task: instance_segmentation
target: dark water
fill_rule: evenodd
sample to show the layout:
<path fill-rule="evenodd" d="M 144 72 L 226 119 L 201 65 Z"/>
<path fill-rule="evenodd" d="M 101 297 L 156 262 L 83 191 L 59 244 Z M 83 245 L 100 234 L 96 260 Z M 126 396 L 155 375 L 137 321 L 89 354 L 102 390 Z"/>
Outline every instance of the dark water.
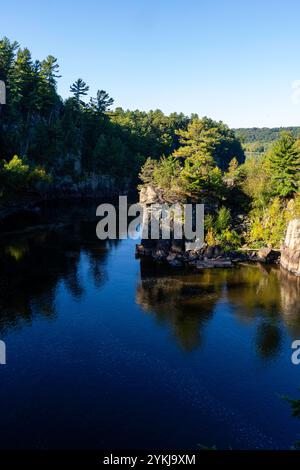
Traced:
<path fill-rule="evenodd" d="M 281 396 L 299 397 L 300 368 L 291 363 L 291 341 L 300 337 L 300 280 L 277 269 L 245 266 L 232 270 L 208 270 L 195 275 L 163 271 L 134 259 L 134 241 L 99 242 L 95 235 L 95 204 L 91 203 L 89 209 L 47 210 L 47 227 L 41 225 L 32 230 L 2 235 L 0 249 L 0 338 L 7 344 L 7 365 L 0 365 L 1 448 L 137 448 L 196 449 L 199 444 L 220 448 L 289 448 L 300 436 L 300 421 L 292 417 L 290 406 Z"/>

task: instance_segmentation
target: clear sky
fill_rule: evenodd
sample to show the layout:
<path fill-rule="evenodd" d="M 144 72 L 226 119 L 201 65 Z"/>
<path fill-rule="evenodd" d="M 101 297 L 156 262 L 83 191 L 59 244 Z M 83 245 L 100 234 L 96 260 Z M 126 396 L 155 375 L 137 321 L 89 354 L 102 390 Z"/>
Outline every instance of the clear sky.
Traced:
<path fill-rule="evenodd" d="M 115 100 L 115 105 L 125 108 L 146 110 L 159 108 L 166 112 L 181 111 L 187 114 L 194 112 L 224 121 L 232 127 L 300 125 L 300 97 L 295 90 L 293 97 L 292 83 L 300 79 L 300 0 L 294 0 L 213 0 L 12 0 L 4 0 L 0 7 L 0 37 L 5 35 L 31 50 L 34 59 L 42 59 L 50 53 L 58 58 L 62 76 L 59 80 L 58 90 L 63 97 L 69 96 L 69 85 L 80 76 L 89 84 L 91 95 L 98 89 L 105 89 Z"/>

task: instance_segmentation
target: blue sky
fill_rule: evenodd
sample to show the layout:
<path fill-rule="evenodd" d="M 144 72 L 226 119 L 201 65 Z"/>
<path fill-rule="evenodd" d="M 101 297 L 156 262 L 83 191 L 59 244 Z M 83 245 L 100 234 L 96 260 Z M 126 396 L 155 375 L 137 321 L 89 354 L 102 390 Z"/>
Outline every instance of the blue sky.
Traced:
<path fill-rule="evenodd" d="M 44 1 L 30 0 L 10 0 L 1 3 L 0 22 L 0 37 L 5 35 L 31 50 L 34 58 L 41 59 L 50 54 L 57 56 L 61 69 L 62 77 L 59 81 L 58 90 L 63 97 L 69 96 L 69 85 L 79 76 L 89 84 L 92 96 L 99 89 L 106 89 L 115 100 L 115 105 L 125 108 L 146 110 L 159 108 L 165 112 L 180 111 L 188 114 L 192 112 L 222 120 L 231 126 L 275 126 L 300 125 L 300 99 L 292 99 L 292 83 L 300 78 L 300 0 L 252 0 L 247 2 L 235 0 L 87 0 L 83 1 L 59 0 Z"/>

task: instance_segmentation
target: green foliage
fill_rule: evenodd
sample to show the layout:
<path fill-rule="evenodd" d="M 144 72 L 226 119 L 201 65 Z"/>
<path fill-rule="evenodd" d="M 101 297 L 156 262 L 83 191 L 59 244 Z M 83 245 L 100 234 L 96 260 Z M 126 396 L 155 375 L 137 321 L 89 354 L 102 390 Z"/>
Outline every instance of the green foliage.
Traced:
<path fill-rule="evenodd" d="M 241 180 L 242 189 L 247 196 L 252 200 L 253 207 L 260 208 L 266 208 L 270 200 L 271 188 L 271 182 L 266 169 L 265 159 L 263 156 L 258 158 L 254 157 L 249 157 L 243 165 L 241 165 L 239 172 Z"/>
<path fill-rule="evenodd" d="M 148 185 L 156 186 L 156 182 L 154 176 L 154 171 L 159 163 L 157 161 L 149 157 L 145 162 L 141 169 L 140 174 L 139 172 L 139 177 L 143 184 Z"/>
<path fill-rule="evenodd" d="M 136 152 L 147 157 L 158 159 L 163 155 L 169 155 L 179 146 L 179 139 L 176 130 L 181 129 L 185 129 L 190 119 L 183 114 L 172 113 L 168 116 L 164 115 L 161 110 L 152 110 L 147 113 L 142 111 L 126 111 L 121 108 L 116 108 L 115 111 L 110 113 L 110 118 L 112 122 L 120 126 L 124 131 L 128 133 L 128 137 L 134 142 Z"/>
<path fill-rule="evenodd" d="M 107 111 L 113 104 L 114 103 L 114 99 L 110 97 L 108 93 L 106 91 L 102 90 L 98 90 L 96 98 L 91 98 L 90 101 L 92 107 L 99 113 L 103 113 Z"/>
<path fill-rule="evenodd" d="M 265 128 L 258 128 L 254 127 L 252 128 L 239 128 L 234 130 L 235 134 L 242 142 L 246 144 L 253 143 L 254 145 L 253 151 L 258 151 L 259 146 L 265 148 L 268 144 L 273 143 L 279 139 L 282 131 L 285 131 L 291 133 L 295 139 L 300 133 L 300 127 L 272 128 L 263 127 Z"/>
<path fill-rule="evenodd" d="M 120 107 L 113 111 L 108 111 L 113 104 L 113 100 L 106 91 L 99 89 L 95 98 L 83 100 L 88 95 L 89 86 L 81 79 L 76 80 L 70 87 L 72 97 L 63 101 L 57 93 L 57 81 L 60 77 L 57 59 L 50 55 L 42 61 L 33 61 L 29 49 L 21 49 L 16 42 L 10 42 L 6 37 L 0 40 L 0 79 L 5 80 L 7 88 L 7 104 L 0 110 L 0 152 L 7 160 L 16 153 L 22 158 L 26 155 L 30 164 L 43 166 L 57 178 L 67 175 L 76 178 L 80 175 L 87 178 L 90 173 L 102 173 L 123 177 L 137 178 L 140 167 L 149 156 L 157 159 L 163 154 L 170 155 L 179 144 L 175 130 L 186 128 L 189 118 L 181 114 L 173 113 L 166 117 L 160 110 L 146 112 L 134 111 L 123 111 Z"/>
<path fill-rule="evenodd" d="M 203 202 L 206 197 L 222 199 L 225 189 L 222 172 L 222 168 L 226 168 L 230 162 L 233 152 L 243 161 L 243 153 L 240 144 L 228 127 L 221 122 L 218 123 L 208 118 L 199 119 L 197 116 L 188 124 L 187 129 L 183 129 L 176 131 L 181 145 L 173 152 L 173 156 L 177 158 L 181 164 L 181 169 L 178 173 L 178 183 L 181 193 L 193 199 L 201 199 Z"/>
<path fill-rule="evenodd" d="M 252 209 L 249 214 L 248 221 L 248 228 L 246 236 L 247 242 L 254 247 L 259 247 L 269 245 L 276 248 L 279 248 L 284 238 L 287 225 L 290 219 L 300 215 L 300 209 L 299 196 L 297 193 L 299 187 L 300 155 L 300 151 L 299 142 L 290 134 L 286 133 L 282 133 L 279 140 L 275 143 L 267 155 L 259 158 L 252 157 L 248 158 L 242 167 L 243 179 L 242 185 L 244 192 L 252 199 Z M 293 200 L 287 202 L 287 197 L 293 197 Z"/>
<path fill-rule="evenodd" d="M 249 231 L 247 235 L 247 240 L 251 246 L 256 247 L 266 246 L 268 245 L 279 249 L 284 238 L 287 224 L 290 219 L 290 215 L 281 199 L 277 196 L 269 204 L 266 209 L 254 209 L 251 214 L 250 212 Z"/>
<path fill-rule="evenodd" d="M 227 247 L 239 246 L 241 229 L 237 221 L 237 213 L 248 214 L 245 236 L 249 244 L 255 246 L 268 245 L 279 246 L 284 234 L 288 220 L 300 216 L 299 176 L 300 172 L 300 141 L 296 139 L 300 128 L 291 128 L 289 133 L 279 134 L 280 129 L 238 129 L 234 132 L 223 123 L 205 117 L 201 119 L 195 114 L 188 117 L 181 113 L 173 113 L 167 116 L 160 110 L 152 110 L 148 112 L 124 110 L 120 108 L 110 111 L 114 101 L 106 91 L 99 89 L 95 98 L 86 99 L 90 87 L 80 78 L 70 86 L 71 97 L 64 100 L 57 94 L 57 81 L 60 77 L 57 59 L 50 55 L 41 61 L 33 60 L 30 51 L 4 37 L 0 42 L 0 80 L 5 80 L 7 88 L 7 104 L 0 109 L 0 154 L 9 162 L 3 162 L 0 169 L 1 195 L 6 195 L 34 190 L 40 185 L 49 183 L 50 173 L 55 179 L 67 175 L 75 180 L 79 178 L 87 178 L 93 173 L 136 178 L 139 172 L 142 184 L 161 188 L 165 194 L 181 200 L 191 200 L 204 202 L 213 214 L 207 218 L 206 227 L 207 239 L 210 244 L 220 243 Z M 246 160 L 239 138 L 250 156 Z"/>
<path fill-rule="evenodd" d="M 178 161 L 171 156 L 167 157 L 163 156 L 157 164 L 155 165 L 153 173 L 154 181 L 156 181 L 158 186 L 164 188 L 168 188 L 173 189 L 178 177 L 178 175 L 180 172 L 180 166 Z"/>
<path fill-rule="evenodd" d="M 292 196 L 298 190 L 300 179 L 300 141 L 297 141 L 290 133 L 282 133 L 280 138 L 273 146 L 266 158 L 266 168 L 271 181 L 272 189 L 272 195 L 286 197 Z"/>
<path fill-rule="evenodd" d="M 180 184 L 183 193 L 184 193 L 193 199 L 202 199 L 208 196 L 215 197 L 221 196 L 224 187 L 221 170 L 213 164 L 213 160 L 210 156 L 200 152 L 192 157 L 186 158 L 180 176 Z"/>
<path fill-rule="evenodd" d="M 215 228 L 217 233 L 221 233 L 227 229 L 230 226 L 231 222 L 231 214 L 230 209 L 223 206 L 218 211 L 215 223 Z"/>
<path fill-rule="evenodd" d="M 74 94 L 74 97 L 77 103 L 84 104 L 82 100 L 81 99 L 82 96 L 86 96 L 89 89 L 89 86 L 80 78 L 78 78 L 70 87 L 70 92 Z"/>
<path fill-rule="evenodd" d="M 180 130 L 177 132 L 180 138 L 181 147 L 173 155 L 183 159 L 194 159 L 200 154 L 210 157 L 214 163 L 216 165 L 223 170 L 227 169 L 231 160 L 236 157 L 239 163 L 244 162 L 244 154 L 240 142 L 235 136 L 234 132 L 227 127 L 223 122 L 217 122 L 205 117 L 202 119 L 195 119 L 189 123 L 187 130 Z"/>
<path fill-rule="evenodd" d="M 222 206 L 218 211 L 215 217 L 211 214 L 208 214 L 205 218 L 205 229 L 206 235 L 205 239 L 207 244 L 211 246 L 218 244 L 222 245 L 225 250 L 229 250 L 234 248 L 238 248 L 241 244 L 241 238 L 237 231 L 233 229 L 232 222 L 231 212 L 229 208 Z"/>
<path fill-rule="evenodd" d="M 0 171 L 1 191 L 2 197 L 14 193 L 18 193 L 30 190 L 33 191 L 37 189 L 39 184 L 44 183 L 49 183 L 51 179 L 44 169 L 39 167 L 33 167 L 16 155 L 8 162 L 2 162 Z"/>
<path fill-rule="evenodd" d="M 179 181 L 179 177 L 181 170 L 178 160 L 171 156 L 167 157 L 163 156 L 159 161 L 149 158 L 147 159 L 140 172 L 139 176 L 143 184 L 152 186 L 164 190 L 164 194 L 169 196 L 179 194 L 180 190 Z"/>
<path fill-rule="evenodd" d="M 298 192 L 292 200 L 288 203 L 287 208 L 287 209 L 290 213 L 290 218 L 300 218 L 300 192 Z"/>
<path fill-rule="evenodd" d="M 228 186 L 235 186 L 239 184 L 241 180 L 241 173 L 239 163 L 236 157 L 234 157 L 230 162 L 229 164 L 228 171 L 224 173 L 225 180 Z"/>

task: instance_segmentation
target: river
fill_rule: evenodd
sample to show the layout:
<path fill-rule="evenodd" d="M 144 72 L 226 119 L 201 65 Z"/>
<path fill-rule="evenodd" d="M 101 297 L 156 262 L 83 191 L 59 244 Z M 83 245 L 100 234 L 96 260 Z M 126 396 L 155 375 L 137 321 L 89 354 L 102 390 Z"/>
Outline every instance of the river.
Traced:
<path fill-rule="evenodd" d="M 300 398 L 300 367 L 291 363 L 291 341 L 300 338 L 300 280 L 274 267 L 245 265 L 234 269 L 206 270 L 196 274 L 164 269 L 136 259 L 134 255 L 135 241 L 129 240 L 102 242 L 96 238 L 96 204 L 91 202 L 84 206 L 80 202 L 64 207 L 49 207 L 24 229 L 20 222 L 11 227 L 9 233 L 2 233 L 0 243 L 0 339 L 6 342 L 7 364 L 0 366 L 1 448 L 56 449 L 63 448 L 102 449 L 198 449 L 200 445 L 223 449 L 289 449 L 300 436 L 300 420 L 291 416 L 291 407 L 283 397 Z"/>

